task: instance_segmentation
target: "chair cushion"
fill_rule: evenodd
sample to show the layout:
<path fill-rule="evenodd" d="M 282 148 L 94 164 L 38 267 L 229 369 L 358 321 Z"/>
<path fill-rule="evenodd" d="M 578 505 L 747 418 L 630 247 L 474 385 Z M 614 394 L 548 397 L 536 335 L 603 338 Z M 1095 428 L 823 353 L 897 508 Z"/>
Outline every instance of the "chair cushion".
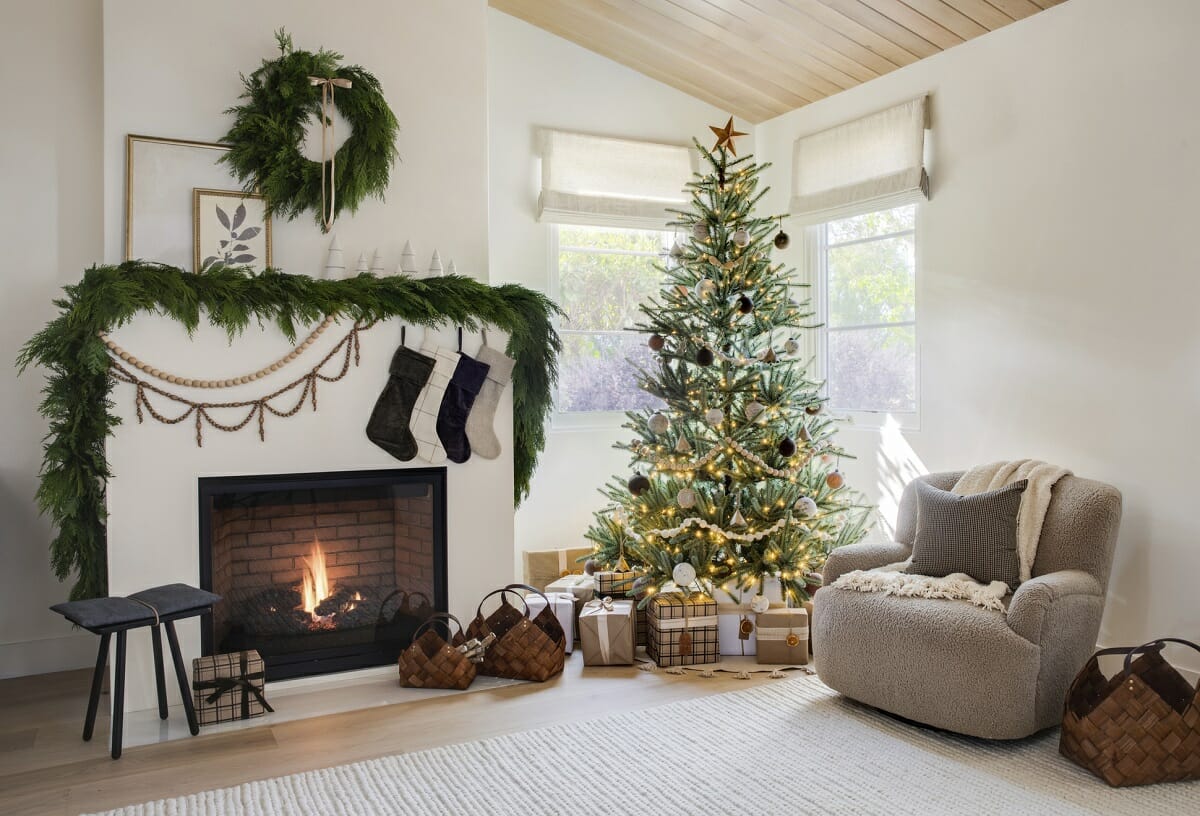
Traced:
<path fill-rule="evenodd" d="M 135 593 L 127 597 L 110 597 L 87 599 L 56 604 L 50 608 L 75 624 L 89 630 L 98 630 L 152 625 L 155 621 L 155 609 L 160 617 L 185 616 L 187 612 L 202 613 L 222 598 L 219 595 L 181 583 L 176 583 L 152 588 Z"/>
<path fill-rule="evenodd" d="M 909 573 L 940 577 L 963 572 L 983 584 L 1001 580 L 1012 590 L 1020 584 L 1020 568 L 1017 547 L 1017 524 L 1022 495 L 1028 483 L 1025 479 L 996 490 L 972 495 L 958 495 L 923 482 L 916 482 L 916 495 L 918 504 L 917 527 Z"/>

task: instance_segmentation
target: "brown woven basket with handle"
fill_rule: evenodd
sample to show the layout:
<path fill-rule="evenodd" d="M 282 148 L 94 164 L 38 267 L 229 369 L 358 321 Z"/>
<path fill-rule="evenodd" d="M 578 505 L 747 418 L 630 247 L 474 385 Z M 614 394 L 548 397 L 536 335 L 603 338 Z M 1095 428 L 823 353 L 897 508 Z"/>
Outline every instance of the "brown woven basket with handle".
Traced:
<path fill-rule="evenodd" d="M 1073 682 L 1066 701 L 1059 752 L 1115 787 L 1197 779 L 1200 775 L 1200 683 L 1194 688 L 1161 655 L 1166 642 L 1182 644 L 1200 652 L 1200 646 L 1177 638 L 1163 638 L 1137 647 L 1103 649 L 1095 653 Z M 1125 655 L 1124 668 L 1110 679 L 1100 671 L 1097 658 L 1107 655 Z"/>
<path fill-rule="evenodd" d="M 496 641 L 489 647 L 479 668 L 479 674 L 507 678 L 542 682 L 562 671 L 565 659 L 565 634 L 547 598 L 545 608 L 532 619 L 527 616 L 528 608 L 520 594 L 516 590 L 521 589 L 547 597 L 533 586 L 521 584 L 512 584 L 487 594 L 481 600 L 475 617 L 467 627 L 467 636 L 483 640 L 490 633 L 496 634 Z M 500 606 L 485 618 L 482 612 L 484 601 L 496 594 L 502 595 Z M 524 611 L 519 611 L 507 601 L 510 594 L 521 601 Z"/>
<path fill-rule="evenodd" d="M 464 690 L 469 687 L 476 675 L 477 667 L 458 647 L 464 643 L 465 639 L 460 621 L 450 613 L 434 613 L 417 628 L 413 642 L 400 654 L 398 662 L 401 686 L 411 688 Z M 445 626 L 447 637 L 443 637 L 433 625 L 440 623 Z M 451 633 L 450 621 L 458 627 L 458 633 Z"/>

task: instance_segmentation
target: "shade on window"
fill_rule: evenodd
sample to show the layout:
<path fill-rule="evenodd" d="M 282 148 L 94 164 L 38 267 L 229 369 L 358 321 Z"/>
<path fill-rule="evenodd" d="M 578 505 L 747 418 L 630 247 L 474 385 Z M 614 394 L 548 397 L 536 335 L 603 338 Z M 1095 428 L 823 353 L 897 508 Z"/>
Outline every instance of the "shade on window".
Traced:
<path fill-rule="evenodd" d="M 690 198 L 683 188 L 692 179 L 694 168 L 692 152 L 687 147 L 602 137 L 543 129 L 539 134 L 542 163 L 542 187 L 539 199 L 539 220 L 556 223 L 605 225 L 661 229 L 672 218 L 665 208 L 684 206 Z"/>
<path fill-rule="evenodd" d="M 794 146 L 793 191 L 790 210 L 797 219 L 806 223 L 824 222 L 876 210 L 887 209 L 928 197 L 929 181 L 924 166 L 924 136 L 927 118 L 927 98 L 923 96 L 875 114 L 797 139 Z"/>

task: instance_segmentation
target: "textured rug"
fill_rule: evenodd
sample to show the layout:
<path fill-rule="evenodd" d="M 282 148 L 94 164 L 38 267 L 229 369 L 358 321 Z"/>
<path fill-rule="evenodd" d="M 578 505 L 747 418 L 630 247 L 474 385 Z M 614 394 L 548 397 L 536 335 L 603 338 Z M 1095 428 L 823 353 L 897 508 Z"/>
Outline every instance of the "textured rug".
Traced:
<path fill-rule="evenodd" d="M 803 813 L 840 814 L 1093 814 L 1143 816 L 1198 813 L 1200 782 L 1114 790 L 1058 756 L 1056 731 L 1016 743 L 990 743 L 915 727 L 845 700 L 812 678 L 799 678 L 647 709 L 274 779 L 111 811 L 120 816 L 236 816 L 422 814 L 676 814 L 749 813 L 758 816 Z"/>

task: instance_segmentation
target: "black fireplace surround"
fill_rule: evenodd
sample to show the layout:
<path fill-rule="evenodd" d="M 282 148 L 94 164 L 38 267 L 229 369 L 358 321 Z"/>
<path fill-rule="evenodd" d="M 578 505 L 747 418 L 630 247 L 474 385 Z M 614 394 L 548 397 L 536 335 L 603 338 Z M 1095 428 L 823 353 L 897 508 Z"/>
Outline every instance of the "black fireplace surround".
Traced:
<path fill-rule="evenodd" d="M 445 467 L 253 476 L 199 478 L 199 559 L 201 587 L 224 597 L 202 621 L 202 654 L 257 649 L 266 663 L 267 679 L 274 680 L 394 663 L 419 624 L 432 613 L 447 610 L 446 489 Z"/>

